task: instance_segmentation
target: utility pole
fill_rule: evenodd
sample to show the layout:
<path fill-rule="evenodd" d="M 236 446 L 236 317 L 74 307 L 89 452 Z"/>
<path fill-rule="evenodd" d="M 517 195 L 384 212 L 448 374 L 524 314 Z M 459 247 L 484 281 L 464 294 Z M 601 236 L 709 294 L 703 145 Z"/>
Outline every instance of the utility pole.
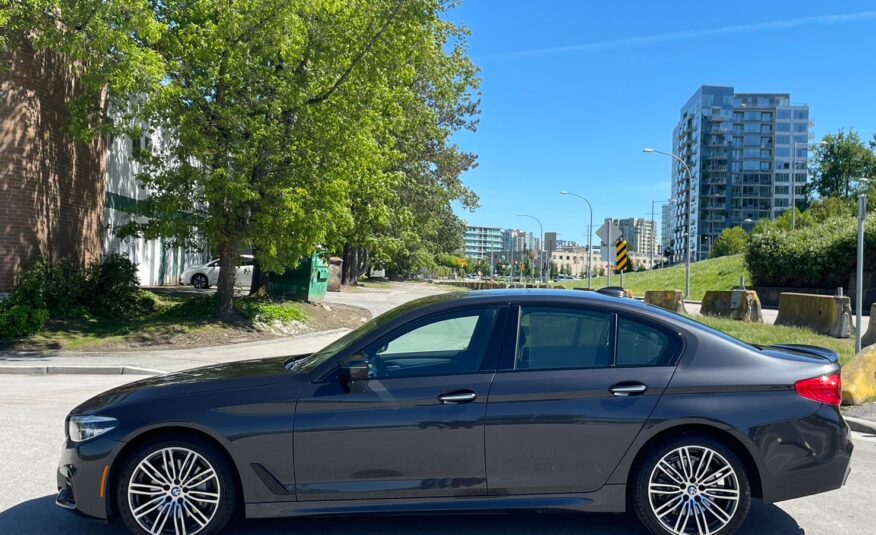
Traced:
<path fill-rule="evenodd" d="M 862 321 L 863 295 L 863 272 L 864 250 L 864 225 L 867 209 L 867 199 L 866 194 L 861 193 L 858 197 L 858 216 L 857 239 L 856 286 L 855 290 L 856 308 L 856 329 L 855 349 L 856 353 L 861 352 L 861 342 L 863 326 Z"/>

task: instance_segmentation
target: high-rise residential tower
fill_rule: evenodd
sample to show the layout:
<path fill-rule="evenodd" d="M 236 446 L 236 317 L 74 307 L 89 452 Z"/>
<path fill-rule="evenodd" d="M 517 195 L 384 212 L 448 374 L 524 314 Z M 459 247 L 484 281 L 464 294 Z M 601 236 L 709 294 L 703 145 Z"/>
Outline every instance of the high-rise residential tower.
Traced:
<path fill-rule="evenodd" d="M 681 109 L 679 121 L 673 132 L 672 152 L 684 159 L 693 175 L 692 193 L 691 250 L 694 259 L 706 258 L 711 245 L 724 229 L 735 226 L 745 226 L 746 220 L 756 221 L 763 218 L 772 218 L 788 210 L 792 204 L 791 188 L 792 180 L 796 185 L 796 199 L 800 199 L 807 183 L 810 130 L 809 108 L 805 105 L 792 105 L 789 93 L 736 93 L 733 87 L 701 86 Z M 671 209 L 671 242 L 675 261 L 683 261 L 686 227 L 685 213 L 686 209 L 687 174 L 680 162 L 672 161 L 672 198 L 676 200 Z"/>

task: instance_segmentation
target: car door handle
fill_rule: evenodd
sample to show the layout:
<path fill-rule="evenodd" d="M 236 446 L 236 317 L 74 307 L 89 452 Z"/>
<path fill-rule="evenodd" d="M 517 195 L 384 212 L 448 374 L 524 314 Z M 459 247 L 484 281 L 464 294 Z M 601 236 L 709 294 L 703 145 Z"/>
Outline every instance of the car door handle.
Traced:
<path fill-rule="evenodd" d="M 438 400 L 443 404 L 459 404 L 473 402 L 477 397 L 477 393 L 470 391 L 456 391 L 442 394 L 438 396 Z"/>
<path fill-rule="evenodd" d="M 623 397 L 634 395 L 639 395 L 645 393 L 647 390 L 647 386 L 640 383 L 619 383 L 609 388 L 609 391 L 616 396 Z"/>

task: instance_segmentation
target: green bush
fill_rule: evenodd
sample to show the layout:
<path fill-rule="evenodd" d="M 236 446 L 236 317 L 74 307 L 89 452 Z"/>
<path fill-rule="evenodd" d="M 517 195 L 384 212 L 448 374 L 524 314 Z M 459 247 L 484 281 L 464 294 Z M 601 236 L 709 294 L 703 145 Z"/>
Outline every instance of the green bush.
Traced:
<path fill-rule="evenodd" d="M 13 304 L 8 300 L 0 303 L 0 337 L 20 337 L 33 335 L 41 330 L 49 318 L 49 312 L 44 308 L 35 308 L 25 305 Z"/>
<path fill-rule="evenodd" d="M 287 322 L 296 321 L 306 321 L 307 315 L 293 304 L 289 303 L 278 303 L 250 298 L 243 298 L 235 301 L 235 310 L 246 319 L 253 322 L 257 321 L 267 323 L 275 321 Z"/>
<path fill-rule="evenodd" d="M 136 265 L 126 257 L 119 255 L 109 255 L 102 261 L 93 263 L 89 268 L 87 273 L 88 291 L 89 295 L 85 303 L 93 314 L 100 317 L 126 319 L 136 318 L 144 313 L 141 299 Z"/>
<path fill-rule="evenodd" d="M 46 310 L 50 317 L 85 317 L 89 311 L 82 304 L 88 292 L 88 283 L 83 273 L 81 266 L 69 260 L 62 260 L 51 262 L 39 259 L 22 273 L 20 280 L 10 299 L 11 304 L 24 306 L 36 310 Z"/>
<path fill-rule="evenodd" d="M 849 216 L 837 216 L 809 226 L 792 231 L 768 222 L 759 223 L 751 237 L 750 244 L 745 256 L 754 284 L 764 286 L 782 286 L 808 288 L 830 288 L 847 285 L 855 268 L 856 256 L 856 218 Z M 868 218 L 865 225 L 865 256 L 864 271 L 873 271 L 876 266 L 876 219 Z"/>

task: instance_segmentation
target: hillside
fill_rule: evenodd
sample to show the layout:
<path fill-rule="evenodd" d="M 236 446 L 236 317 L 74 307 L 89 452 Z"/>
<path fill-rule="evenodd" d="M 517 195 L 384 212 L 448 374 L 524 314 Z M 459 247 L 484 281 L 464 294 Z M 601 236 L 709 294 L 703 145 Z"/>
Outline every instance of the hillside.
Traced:
<path fill-rule="evenodd" d="M 745 276 L 747 286 L 750 282 L 750 275 L 745 267 L 742 255 L 734 255 L 693 263 L 691 267 L 691 299 L 700 300 L 707 290 L 726 290 L 738 285 L 740 277 Z M 636 296 L 642 296 L 646 290 L 654 290 L 673 289 L 684 290 L 685 274 L 685 267 L 683 263 L 669 268 L 624 274 L 624 287 L 632 292 Z M 593 288 L 597 289 L 608 285 L 607 276 L 593 278 Z M 570 288 L 587 286 L 587 279 L 579 281 L 565 282 L 561 285 Z M 611 285 L 619 285 L 620 276 L 612 274 Z"/>

